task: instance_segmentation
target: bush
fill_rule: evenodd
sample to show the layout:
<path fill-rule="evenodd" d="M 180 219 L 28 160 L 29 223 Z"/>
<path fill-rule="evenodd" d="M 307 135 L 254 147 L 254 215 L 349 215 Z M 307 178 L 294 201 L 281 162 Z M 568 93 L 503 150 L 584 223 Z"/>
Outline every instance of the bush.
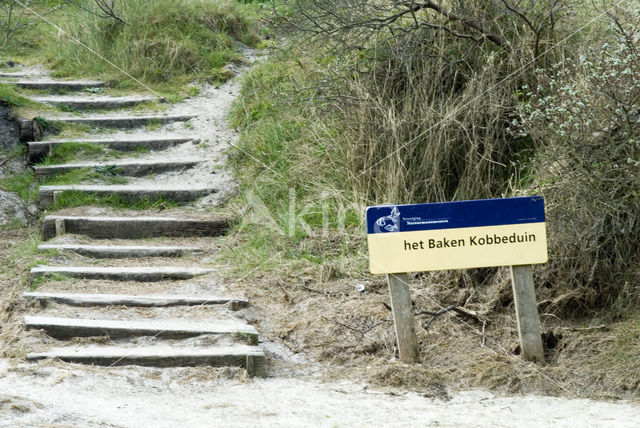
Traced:
<path fill-rule="evenodd" d="M 427 25 L 412 26 L 412 20 L 393 22 L 394 29 L 375 28 L 375 21 L 356 19 L 320 25 L 325 17 L 300 10 L 304 22 L 295 24 L 295 9 L 282 18 L 324 45 L 299 43 L 285 58 L 277 56 L 247 79 L 236 119 L 246 127 L 243 150 L 251 156 L 240 156 L 246 189 L 263 189 L 270 209 L 284 219 L 290 196 L 287 186 L 295 188 L 296 195 L 335 206 L 387 203 L 416 203 L 519 195 L 544 194 L 547 204 L 550 262 L 540 268 L 539 292 L 543 310 L 557 315 L 580 314 L 595 310 L 636 304 L 639 294 L 631 285 L 638 270 L 639 222 L 638 187 L 638 76 L 637 33 L 627 32 L 614 39 L 609 27 L 600 23 L 583 32 L 584 22 L 608 15 L 614 28 L 639 28 L 635 25 L 624 26 L 612 10 L 577 9 L 578 2 L 565 2 L 550 15 L 548 2 L 519 2 L 528 6 L 529 21 L 526 25 L 512 15 L 498 14 L 490 27 L 507 38 L 510 48 L 459 36 L 469 29 L 448 21 L 449 31 Z M 466 272 L 448 272 L 429 277 L 435 281 L 467 287 L 493 285 L 506 290 L 503 270 L 487 269 Z M 468 302 L 491 306 L 489 290 Z M 587 50 L 594 40 L 600 43 L 612 39 L 603 49 Z M 357 47 L 346 52 L 330 49 L 333 45 Z M 375 8 L 394 3 L 390 1 L 370 5 Z M 320 0 L 310 0 L 300 5 L 324 3 Z M 330 16 L 339 21 L 342 11 Z M 482 9 L 483 16 L 496 12 Z"/>
<path fill-rule="evenodd" d="M 540 84 L 529 92 L 531 100 L 522 107 L 522 131 L 531 136 L 537 147 L 533 164 L 536 178 L 535 187 L 545 195 L 552 257 L 545 271 L 546 279 L 556 291 L 551 310 L 566 309 L 571 311 L 608 307 L 620 300 L 626 307 L 635 303 L 624 291 L 629 291 L 628 283 L 638 281 L 630 277 L 640 249 L 640 123 L 640 63 L 638 38 L 621 33 L 618 38 L 548 71 L 540 70 Z"/>

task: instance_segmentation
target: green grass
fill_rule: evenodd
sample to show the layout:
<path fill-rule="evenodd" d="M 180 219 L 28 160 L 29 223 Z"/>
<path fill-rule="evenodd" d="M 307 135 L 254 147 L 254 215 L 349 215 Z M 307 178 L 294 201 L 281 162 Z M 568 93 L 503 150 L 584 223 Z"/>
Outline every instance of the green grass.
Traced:
<path fill-rule="evenodd" d="M 47 15 L 48 19 L 61 27 L 61 31 L 29 14 L 24 15 L 30 25 L 19 32 L 10 44 L 0 47 L 0 58 L 12 59 L 24 64 L 45 63 L 53 70 L 55 77 L 90 77 L 108 80 L 115 79 L 119 88 L 139 87 L 138 83 L 122 74 L 121 70 L 173 99 L 194 95 L 190 85 L 194 81 L 220 83 L 231 77 L 226 64 L 243 62 L 243 56 L 238 52 L 236 41 L 254 47 L 260 42 L 256 4 L 219 0 L 176 0 L 169 3 L 150 0 L 116 1 L 116 12 L 127 24 L 111 19 L 100 18 L 68 4 Z M 61 2 L 41 0 L 31 6 L 40 13 L 48 11 Z M 114 67 L 100 57 L 108 58 Z M 75 43 L 77 38 L 85 47 Z"/>
<path fill-rule="evenodd" d="M 128 178 L 118 175 L 119 173 L 118 168 L 108 165 L 105 167 L 91 168 L 81 168 L 73 170 L 48 178 L 41 183 L 43 185 L 70 185 L 82 182 L 97 182 L 105 184 L 124 184 L 128 183 Z"/>
<path fill-rule="evenodd" d="M 34 291 L 42 285 L 43 283 L 53 281 L 61 282 L 62 281 L 67 281 L 74 278 L 69 276 L 53 272 L 34 278 L 29 285 L 29 291 Z M 40 262 L 36 264 L 44 264 Z"/>
<path fill-rule="evenodd" d="M 78 142 L 70 142 L 66 143 L 52 145 L 50 153 L 41 164 L 45 165 L 66 164 L 80 157 L 88 157 L 90 158 L 101 157 L 108 152 L 106 148 L 100 145 Z"/>
<path fill-rule="evenodd" d="M 28 170 L 9 177 L 6 177 L 0 180 L 0 186 L 4 189 L 8 191 L 17 193 L 19 197 L 25 201 L 29 202 L 36 201 L 38 194 L 38 190 L 35 181 L 35 176 L 33 170 Z"/>
<path fill-rule="evenodd" d="M 25 239 L 17 244 L 7 255 L 0 268 L 3 274 L 14 278 L 23 277 L 26 283 L 28 276 L 22 274 L 29 272 L 32 267 L 39 265 L 46 264 L 47 260 L 42 256 L 49 256 L 53 253 L 39 253 L 37 249 L 41 241 L 39 230 L 28 235 Z"/>
<path fill-rule="evenodd" d="M 1 225 L 0 226 L 0 230 L 9 230 L 20 229 L 28 227 L 28 224 L 17 218 L 12 218 L 7 222 Z"/>
<path fill-rule="evenodd" d="M 162 122 L 158 119 L 153 119 L 149 121 L 146 126 L 146 129 L 150 131 L 155 131 L 157 130 L 162 126 Z"/>
<path fill-rule="evenodd" d="M 151 151 L 148 147 L 142 146 L 140 146 L 136 147 L 134 154 L 141 156 L 146 154 L 151 153 Z"/>
<path fill-rule="evenodd" d="M 255 18 L 252 7 L 233 2 L 196 0 L 175 0 L 169 8 L 165 3 L 152 0 L 132 0 L 120 3 L 119 12 L 129 25 L 106 19 L 91 17 L 69 7 L 61 17 L 65 28 L 87 45 L 135 77 L 151 83 L 162 83 L 170 81 L 183 81 L 186 75 L 205 81 L 224 81 L 229 76 L 224 76 L 223 67 L 230 62 L 240 60 L 234 50 L 233 41 L 237 40 L 253 46 L 259 41 L 252 24 Z M 98 57 L 64 37 L 61 42 L 49 43 L 47 53 L 59 76 L 115 74 L 119 74 Z"/>
<path fill-rule="evenodd" d="M 54 133 L 59 133 L 63 128 L 66 124 L 64 122 L 54 121 L 45 118 L 40 116 L 36 116 L 32 119 L 41 125 L 45 132 Z"/>
<path fill-rule="evenodd" d="M 311 75 L 300 71 L 298 66 L 279 58 L 253 67 L 246 75 L 240 98 L 234 105 L 231 117 L 234 125 L 245 129 L 240 144 L 240 152 L 231 159 L 236 176 L 241 185 L 239 198 L 235 202 L 245 214 L 237 232 L 242 236 L 239 245 L 226 254 L 242 271 L 282 269 L 300 262 L 329 267 L 338 276 L 362 276 L 357 260 L 349 261 L 349 257 L 359 257 L 364 247 L 357 237 L 361 236 L 361 217 L 365 211 L 347 187 L 342 158 L 336 148 L 322 139 L 331 137 L 323 126 L 331 124 L 325 121 L 320 126 L 313 122 L 313 114 L 306 111 L 305 96 L 291 97 L 290 92 L 314 85 Z M 281 257 L 272 257 L 279 252 Z"/>
<path fill-rule="evenodd" d="M 10 84 L 0 83 L 0 103 L 5 104 L 12 107 L 26 107 L 39 106 L 40 104 L 35 102 L 28 99 L 23 96 L 17 91 L 15 86 Z"/>
<path fill-rule="evenodd" d="M 181 205 L 180 203 L 163 197 L 155 198 L 147 197 L 132 201 L 123 198 L 118 195 L 101 195 L 71 190 L 73 191 L 65 191 L 56 198 L 56 202 L 49 209 L 55 211 L 64 208 L 83 206 L 98 206 L 137 210 L 152 209 L 168 209 L 177 207 Z"/>

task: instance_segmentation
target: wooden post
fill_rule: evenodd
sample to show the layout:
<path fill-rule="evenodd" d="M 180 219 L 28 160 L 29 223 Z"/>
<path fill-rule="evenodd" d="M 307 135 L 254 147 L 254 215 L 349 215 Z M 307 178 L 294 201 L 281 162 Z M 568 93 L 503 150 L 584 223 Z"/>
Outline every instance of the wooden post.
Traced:
<path fill-rule="evenodd" d="M 419 357 L 417 339 L 414 324 L 414 317 L 408 284 L 408 277 L 406 273 L 400 273 L 396 274 L 388 274 L 387 277 L 390 293 L 392 310 L 399 351 L 400 359 L 404 362 L 419 362 Z"/>
<path fill-rule="evenodd" d="M 252 377 L 255 375 L 255 360 L 253 355 L 247 355 L 246 358 L 246 369 L 249 376 Z"/>
<path fill-rule="evenodd" d="M 531 265 L 510 266 L 518 330 L 521 348 L 523 357 L 527 360 L 541 363 L 545 363 L 541 334 L 540 322 L 537 307 L 533 277 L 533 271 Z"/>
<path fill-rule="evenodd" d="M 66 230 L 65 219 L 55 219 L 55 229 L 56 237 L 61 237 L 65 235 L 66 234 Z"/>
<path fill-rule="evenodd" d="M 52 196 L 52 204 L 57 204 L 63 192 L 61 191 L 53 191 Z"/>
<path fill-rule="evenodd" d="M 41 141 L 43 134 L 43 128 L 39 121 L 24 119 L 18 119 L 19 131 L 19 137 L 21 142 L 26 142 Z"/>

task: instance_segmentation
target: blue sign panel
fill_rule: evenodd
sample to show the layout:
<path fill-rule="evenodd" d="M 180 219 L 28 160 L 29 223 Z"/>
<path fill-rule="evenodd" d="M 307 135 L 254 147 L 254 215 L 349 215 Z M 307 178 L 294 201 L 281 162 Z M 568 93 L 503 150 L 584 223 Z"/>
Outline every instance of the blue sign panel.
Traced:
<path fill-rule="evenodd" d="M 543 198 L 539 196 L 521 197 L 421 204 L 401 205 L 388 205 L 368 207 L 366 213 L 368 234 L 461 228 L 519 224 L 545 222 L 544 205 Z"/>
<path fill-rule="evenodd" d="M 544 206 L 542 196 L 425 204 L 374 206 L 367 209 L 367 218 L 370 271 L 375 274 L 448 269 L 544 263 L 548 260 Z"/>

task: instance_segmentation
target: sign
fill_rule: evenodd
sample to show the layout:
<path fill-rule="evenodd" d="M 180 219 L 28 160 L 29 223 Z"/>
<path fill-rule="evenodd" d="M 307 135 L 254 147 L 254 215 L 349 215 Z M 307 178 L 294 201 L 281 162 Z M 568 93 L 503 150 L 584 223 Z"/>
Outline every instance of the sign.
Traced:
<path fill-rule="evenodd" d="M 424 204 L 375 206 L 366 209 L 371 274 L 382 274 L 495 266 L 539 264 L 548 260 L 544 204 L 542 196 L 523 197 Z"/>

